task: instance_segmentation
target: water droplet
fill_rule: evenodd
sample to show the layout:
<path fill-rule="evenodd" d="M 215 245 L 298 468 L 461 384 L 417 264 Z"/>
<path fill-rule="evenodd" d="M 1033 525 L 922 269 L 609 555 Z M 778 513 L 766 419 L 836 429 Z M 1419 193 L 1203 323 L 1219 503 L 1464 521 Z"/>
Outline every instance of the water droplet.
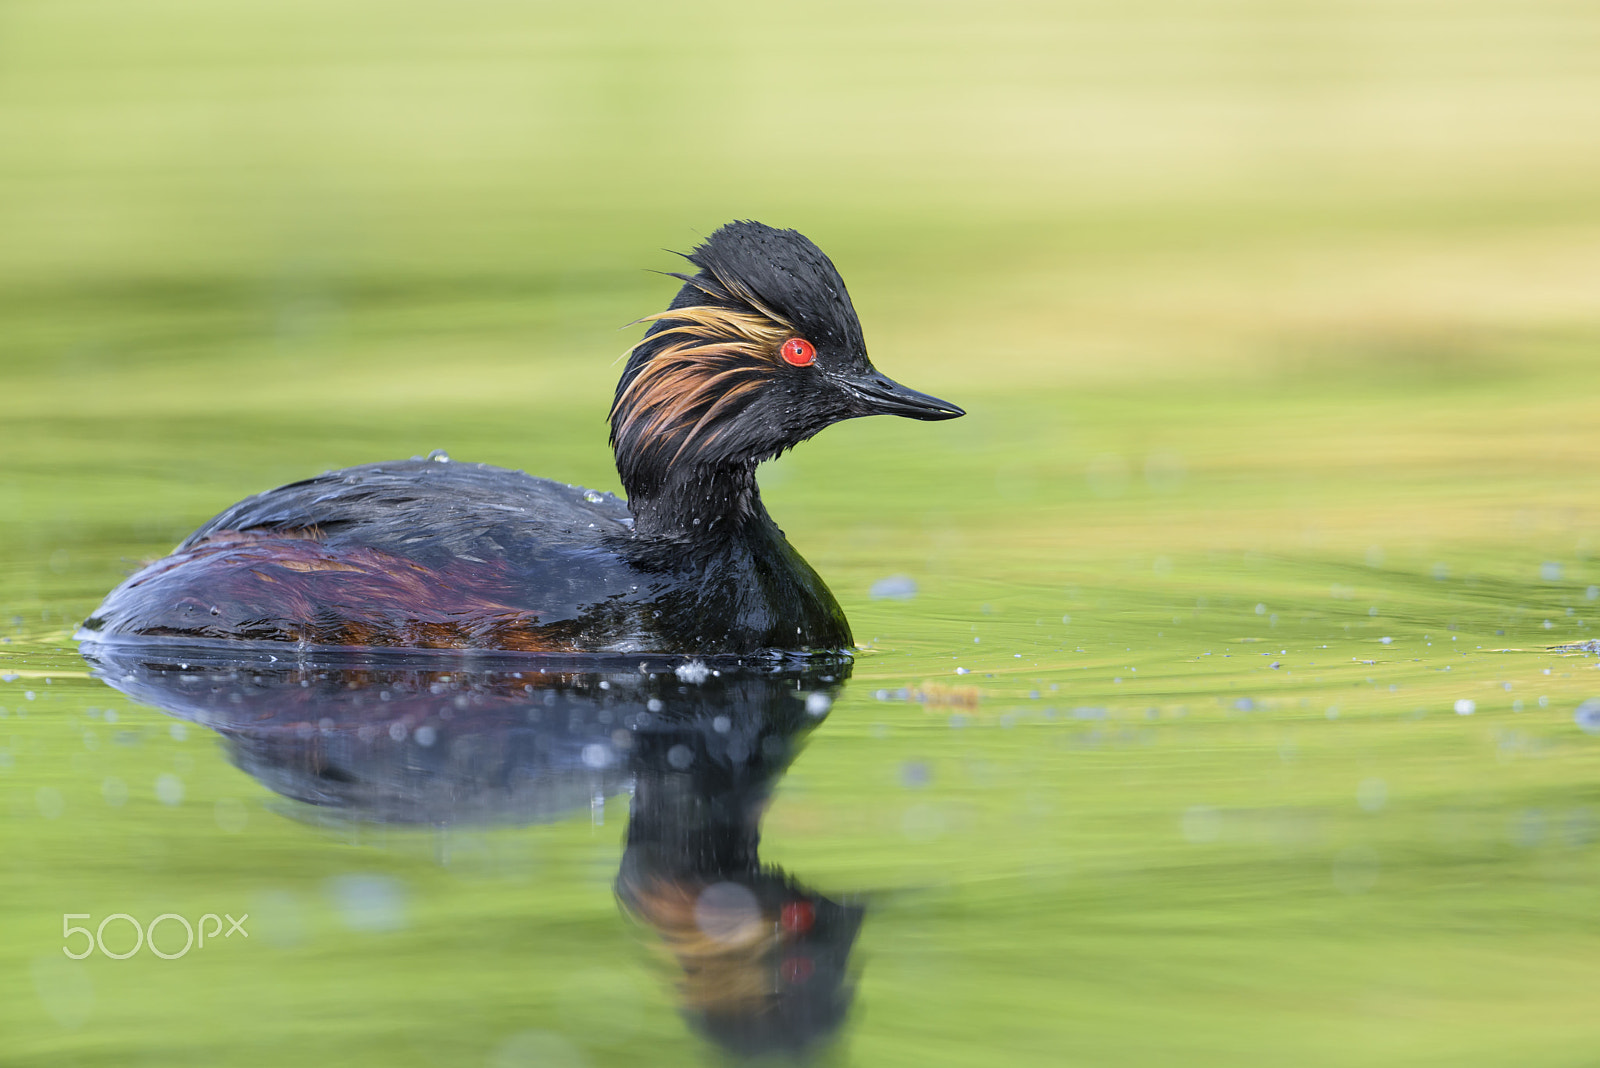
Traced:
<path fill-rule="evenodd" d="M 356 931 L 393 931 L 407 927 L 405 887 L 399 880 L 385 875 L 350 874 L 333 877 L 327 881 L 326 888 L 346 928 Z"/>
<path fill-rule="evenodd" d="M 675 675 L 682 681 L 693 684 L 703 683 L 710 676 L 710 671 L 702 661 L 692 660 L 684 664 L 677 666 L 674 670 Z"/>
<path fill-rule="evenodd" d="M 873 599 L 888 599 L 906 601 L 915 598 L 918 592 L 918 585 L 909 575 L 895 574 L 879 580 L 871 586 L 869 593 Z"/>
<path fill-rule="evenodd" d="M 442 449 L 436 449 L 429 452 L 426 458 L 430 461 L 440 463 L 450 463 L 450 457 L 446 451 Z"/>
<path fill-rule="evenodd" d="M 1592 734 L 1600 734 L 1600 698 L 1590 698 L 1579 704 L 1574 713 L 1574 721 L 1580 729 Z"/>
<path fill-rule="evenodd" d="M 163 774 L 156 779 L 155 786 L 155 793 L 158 800 L 162 803 L 169 806 L 177 806 L 183 801 L 185 790 L 183 782 L 178 776 L 170 774 Z"/>
<path fill-rule="evenodd" d="M 586 490 L 583 495 L 584 499 L 590 503 L 601 503 L 604 499 L 604 495 L 598 491 L 590 490 Z"/>

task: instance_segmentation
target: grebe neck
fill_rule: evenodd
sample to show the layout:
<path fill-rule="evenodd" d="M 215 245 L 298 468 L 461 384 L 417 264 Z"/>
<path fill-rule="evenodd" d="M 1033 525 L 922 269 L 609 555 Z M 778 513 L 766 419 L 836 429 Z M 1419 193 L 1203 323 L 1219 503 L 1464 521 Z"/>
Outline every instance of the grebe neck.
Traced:
<path fill-rule="evenodd" d="M 675 467 L 656 485 L 626 485 L 629 507 L 635 518 L 635 533 L 648 536 L 672 537 L 693 540 L 721 540 L 764 520 L 771 522 L 760 498 L 752 461 Z"/>

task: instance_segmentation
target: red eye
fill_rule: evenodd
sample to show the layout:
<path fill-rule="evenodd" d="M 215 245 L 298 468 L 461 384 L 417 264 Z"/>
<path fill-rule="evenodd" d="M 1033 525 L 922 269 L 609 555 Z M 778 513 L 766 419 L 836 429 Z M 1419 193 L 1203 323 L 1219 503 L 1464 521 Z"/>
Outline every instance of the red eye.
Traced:
<path fill-rule="evenodd" d="M 780 922 L 783 929 L 792 935 L 798 936 L 807 932 L 812 928 L 815 918 L 814 908 L 809 902 L 801 900 L 784 903 L 780 913 Z"/>
<path fill-rule="evenodd" d="M 796 337 L 785 341 L 780 349 L 781 356 L 788 363 L 794 366 L 801 367 L 810 366 L 815 360 L 815 348 L 810 342 L 802 338 Z"/>

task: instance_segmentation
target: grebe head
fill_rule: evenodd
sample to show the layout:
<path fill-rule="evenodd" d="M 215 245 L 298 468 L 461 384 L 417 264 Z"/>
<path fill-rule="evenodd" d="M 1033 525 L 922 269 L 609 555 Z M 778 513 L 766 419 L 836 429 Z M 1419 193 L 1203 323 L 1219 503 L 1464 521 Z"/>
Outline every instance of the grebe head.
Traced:
<path fill-rule="evenodd" d="M 827 256 L 800 233 L 743 220 L 725 225 L 686 257 L 699 272 L 672 275 L 685 283 L 667 310 L 645 318 L 652 324 L 645 338 L 632 349 L 610 413 L 611 437 L 621 477 L 631 499 L 650 498 L 685 482 L 708 482 L 708 470 L 748 467 L 777 455 L 838 420 L 887 413 L 930 421 L 964 415 L 957 406 L 900 386 L 877 371 L 867 357 L 861 329 L 843 281 Z"/>

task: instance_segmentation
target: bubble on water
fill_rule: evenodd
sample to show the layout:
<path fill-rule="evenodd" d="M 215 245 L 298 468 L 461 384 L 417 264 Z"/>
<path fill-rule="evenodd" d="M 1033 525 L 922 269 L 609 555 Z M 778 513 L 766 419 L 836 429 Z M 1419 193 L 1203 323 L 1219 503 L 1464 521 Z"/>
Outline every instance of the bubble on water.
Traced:
<path fill-rule="evenodd" d="M 1474 700 L 1463 698 L 1455 701 L 1453 707 L 1456 714 L 1463 716 L 1469 716 L 1475 713 L 1476 709 L 1476 704 Z"/>
<path fill-rule="evenodd" d="M 915 598 L 918 592 L 918 585 L 910 576 L 903 574 L 894 574 L 879 580 L 871 585 L 869 593 L 871 598 L 907 601 Z"/>
<path fill-rule="evenodd" d="M 1600 698 L 1589 698 L 1578 705 L 1574 712 L 1574 721 L 1579 728 L 1588 733 L 1595 734 L 1600 734 Z"/>
<path fill-rule="evenodd" d="M 354 931 L 379 932 L 400 930 L 407 926 L 406 890 L 403 884 L 395 877 L 373 874 L 352 874 L 332 877 L 326 881 L 325 888 L 346 928 Z"/>
<path fill-rule="evenodd" d="M 41 815 L 48 820 L 58 819 L 65 812 L 65 798 L 57 788 L 47 786 L 38 788 L 35 793 L 36 806 Z"/>
<path fill-rule="evenodd" d="M 710 669 L 700 660 L 692 660 L 676 667 L 674 672 L 678 679 L 687 683 L 696 684 L 703 683 L 710 675 Z"/>
<path fill-rule="evenodd" d="M 236 798 L 222 797 L 214 803 L 214 820 L 218 827 L 227 833 L 234 834 L 242 833 L 248 825 L 248 813 L 245 804 Z"/>
<path fill-rule="evenodd" d="M 1360 808 L 1365 811 L 1375 813 L 1386 807 L 1388 796 L 1388 788 L 1385 780 L 1378 778 L 1368 778 L 1360 782 L 1357 789 L 1357 802 Z"/>
<path fill-rule="evenodd" d="M 107 804 L 113 807 L 121 807 L 129 798 L 129 789 L 124 780 L 116 777 L 107 777 L 102 781 L 101 788 L 102 797 Z"/>
<path fill-rule="evenodd" d="M 828 713 L 832 704 L 832 698 L 826 693 L 815 692 L 807 695 L 805 703 L 805 707 L 808 714 L 819 717 Z"/>
<path fill-rule="evenodd" d="M 162 803 L 169 806 L 177 806 L 183 801 L 185 790 L 184 784 L 178 776 L 169 773 L 159 776 L 155 782 L 155 793 L 158 800 Z"/>

